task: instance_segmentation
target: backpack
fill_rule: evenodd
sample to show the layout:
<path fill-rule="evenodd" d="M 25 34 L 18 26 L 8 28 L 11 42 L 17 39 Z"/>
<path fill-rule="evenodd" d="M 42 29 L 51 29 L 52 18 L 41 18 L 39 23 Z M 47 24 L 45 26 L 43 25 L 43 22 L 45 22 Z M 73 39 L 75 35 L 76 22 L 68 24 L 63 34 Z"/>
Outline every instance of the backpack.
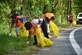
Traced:
<path fill-rule="evenodd" d="M 16 16 L 15 20 L 15 24 L 17 28 L 18 27 L 22 25 L 22 23 L 23 25 L 25 21 L 25 17 L 23 16 Z"/>

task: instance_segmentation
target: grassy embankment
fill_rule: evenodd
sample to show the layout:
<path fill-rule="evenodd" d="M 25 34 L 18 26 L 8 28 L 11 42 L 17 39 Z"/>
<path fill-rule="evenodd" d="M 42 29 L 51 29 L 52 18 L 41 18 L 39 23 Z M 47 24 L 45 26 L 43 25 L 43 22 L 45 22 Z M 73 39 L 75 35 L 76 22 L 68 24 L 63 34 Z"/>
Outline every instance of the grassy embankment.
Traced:
<path fill-rule="evenodd" d="M 10 36 L 8 35 L 9 31 L 9 28 L 7 24 L 1 24 L 0 27 L 0 55 L 30 55 L 31 53 L 36 51 L 37 50 L 36 46 L 31 45 L 30 47 L 27 43 L 27 37 L 16 37 L 14 30 L 13 29 L 12 36 Z M 31 38 L 32 43 L 31 41 L 32 44 L 33 42 L 33 38 Z"/>

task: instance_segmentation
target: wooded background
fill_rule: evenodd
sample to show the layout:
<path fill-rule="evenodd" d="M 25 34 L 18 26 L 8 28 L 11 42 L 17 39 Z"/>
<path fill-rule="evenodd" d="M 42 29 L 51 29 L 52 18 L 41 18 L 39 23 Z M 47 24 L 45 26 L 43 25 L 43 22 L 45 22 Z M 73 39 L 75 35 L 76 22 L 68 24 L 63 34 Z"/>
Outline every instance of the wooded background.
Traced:
<path fill-rule="evenodd" d="M 9 22 L 7 23 L 11 22 L 9 20 L 12 18 L 10 17 L 12 12 L 16 10 L 16 11 L 20 13 L 20 15 L 22 15 L 26 16 L 27 20 L 30 20 L 32 18 L 29 16 L 33 16 L 35 18 L 39 18 L 43 13 L 48 12 L 53 12 L 54 13 L 56 18 L 55 21 L 59 26 L 62 22 L 63 23 L 67 21 L 68 14 L 69 0 L 0 0 L 0 23 L 4 23 Z M 71 12 L 74 16 L 76 19 L 76 15 L 80 12 L 82 11 L 82 7 L 81 3 L 82 5 L 82 0 L 70 0 L 71 2 Z"/>

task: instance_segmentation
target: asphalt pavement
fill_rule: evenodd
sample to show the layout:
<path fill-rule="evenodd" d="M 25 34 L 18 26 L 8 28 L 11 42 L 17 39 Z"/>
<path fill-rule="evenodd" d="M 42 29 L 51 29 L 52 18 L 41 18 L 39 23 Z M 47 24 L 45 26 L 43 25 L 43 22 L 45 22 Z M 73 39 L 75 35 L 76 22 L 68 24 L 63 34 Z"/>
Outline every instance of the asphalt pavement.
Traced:
<path fill-rule="evenodd" d="M 72 45 L 71 44 L 70 39 L 69 41 L 69 36 L 72 31 L 76 28 L 79 28 L 77 27 L 72 27 L 74 28 L 67 29 L 63 31 L 61 31 L 59 37 L 57 39 L 53 37 L 50 39 L 52 40 L 54 44 L 50 47 L 41 48 L 41 49 L 33 54 L 34 55 L 77 55 L 77 54 Z M 78 30 L 74 33 L 74 36 L 76 41 L 80 46 L 82 49 L 82 29 Z"/>
<path fill-rule="evenodd" d="M 82 28 L 78 30 L 74 33 L 74 35 L 75 39 L 78 44 L 81 48 L 82 50 Z"/>

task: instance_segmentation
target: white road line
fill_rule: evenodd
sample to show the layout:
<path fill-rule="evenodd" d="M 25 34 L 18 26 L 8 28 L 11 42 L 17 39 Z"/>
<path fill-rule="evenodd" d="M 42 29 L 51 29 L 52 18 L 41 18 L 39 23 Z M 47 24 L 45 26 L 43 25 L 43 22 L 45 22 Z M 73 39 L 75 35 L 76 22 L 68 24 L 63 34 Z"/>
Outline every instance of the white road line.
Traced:
<path fill-rule="evenodd" d="M 78 55 L 82 55 L 82 50 L 75 40 L 74 35 L 75 31 L 81 28 L 76 28 L 78 29 L 73 30 L 70 34 L 69 38 L 72 45 L 72 46 L 77 54 Z"/>

